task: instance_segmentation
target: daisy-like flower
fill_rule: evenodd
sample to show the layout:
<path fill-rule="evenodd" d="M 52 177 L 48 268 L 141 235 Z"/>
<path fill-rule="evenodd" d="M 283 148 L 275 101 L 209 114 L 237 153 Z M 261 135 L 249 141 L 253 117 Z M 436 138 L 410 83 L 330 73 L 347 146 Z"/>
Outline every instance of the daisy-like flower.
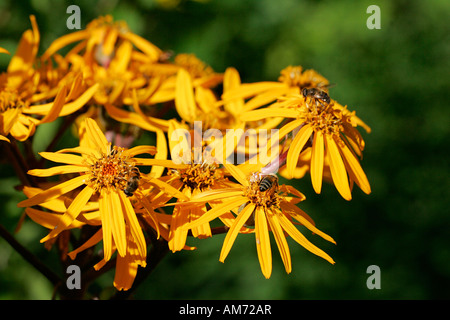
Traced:
<path fill-rule="evenodd" d="M 180 142 L 170 138 L 170 146 L 172 158 L 178 165 L 171 170 L 165 178 L 164 181 L 180 191 L 189 199 L 206 190 L 212 190 L 229 186 L 230 182 L 224 177 L 223 169 L 220 169 L 218 164 L 211 158 L 206 158 L 203 147 L 197 150 L 196 145 L 192 146 L 188 143 L 193 139 L 193 133 Z M 169 247 L 173 252 L 181 250 L 185 248 L 186 241 L 188 234 L 188 230 L 182 227 L 188 223 L 200 218 L 207 211 L 207 207 L 203 204 L 198 204 L 195 206 L 186 206 L 183 201 L 178 200 L 174 205 L 174 209 L 170 220 Z M 211 228 L 208 222 L 191 229 L 192 235 L 198 238 L 206 238 L 212 236 Z M 175 130 L 183 128 L 183 126 L 172 119 L 168 135 L 174 138 L 176 134 Z M 228 215 L 223 217 L 224 221 L 233 217 Z"/>
<path fill-rule="evenodd" d="M 264 175 L 259 172 L 247 173 L 241 170 L 239 166 L 225 165 L 226 168 L 239 183 L 237 187 L 206 191 L 192 198 L 190 202 L 207 202 L 220 200 L 220 204 L 215 206 L 200 218 L 185 226 L 185 228 L 193 228 L 228 213 L 233 210 L 237 216 L 226 235 L 221 251 L 219 261 L 224 262 L 237 236 L 246 225 L 254 225 L 254 230 L 258 257 L 263 275 L 267 278 L 271 277 L 272 267 L 272 255 L 269 234 L 270 230 L 273 234 L 284 264 L 286 272 L 290 273 L 292 268 L 290 252 L 285 234 L 289 235 L 298 243 L 311 252 L 334 264 L 333 260 L 330 256 L 310 242 L 294 225 L 294 219 L 314 233 L 335 244 L 333 239 L 315 227 L 313 220 L 295 204 L 305 199 L 304 195 L 290 186 L 283 185 L 279 186 L 277 177 L 273 175 Z"/>
<path fill-rule="evenodd" d="M 94 120 L 86 118 L 85 125 L 80 134 L 81 139 L 79 147 L 61 150 L 55 153 L 44 152 L 40 155 L 48 160 L 66 164 L 46 169 L 38 169 L 30 170 L 29 174 L 42 177 L 64 174 L 80 174 L 75 177 L 44 190 L 19 203 L 18 207 L 29 207 L 49 202 L 78 188 L 82 188 L 71 202 L 67 209 L 61 216 L 58 223 L 41 242 L 47 241 L 57 236 L 72 225 L 93 196 L 98 197 L 99 211 L 102 229 L 102 233 L 98 235 L 103 240 L 104 260 L 108 262 L 116 248 L 120 257 L 128 256 L 130 241 L 135 245 L 133 251 L 144 260 L 146 256 L 146 242 L 132 203 L 132 199 L 138 198 L 143 183 L 149 183 L 167 192 L 175 192 L 175 196 L 180 196 L 178 191 L 161 181 L 139 172 L 138 166 L 165 165 L 164 161 L 154 159 L 134 157 L 139 154 L 155 154 L 156 148 L 152 146 L 138 146 L 130 149 L 126 149 L 113 146 L 108 142 Z M 144 201 L 144 207 L 148 203 Z M 81 153 L 77 155 L 71 153 Z"/>
<path fill-rule="evenodd" d="M 314 70 L 310 69 L 304 71 L 302 66 L 289 66 L 282 70 L 278 79 L 278 81 L 266 81 L 251 83 L 244 83 L 230 91 L 226 92 L 222 95 L 222 99 L 226 101 L 238 99 L 247 99 L 247 100 L 242 111 L 247 111 L 256 109 L 274 102 L 276 99 L 294 94 L 300 94 L 303 88 L 321 88 L 326 89 L 329 84 L 328 80 Z"/>
<path fill-rule="evenodd" d="M 6 72 L 0 74 L 0 134 L 6 137 L 10 135 L 20 141 L 24 141 L 35 132 L 36 126 L 55 120 L 59 116 L 67 114 L 67 110 L 76 110 L 82 107 L 92 96 L 93 90 L 82 91 L 82 79 L 79 75 L 75 81 L 69 82 L 60 81 L 52 91 L 41 91 L 42 78 L 40 74 L 34 67 L 40 39 L 38 27 L 34 16 L 30 16 L 32 29 L 24 32 L 21 39 L 16 53 L 11 59 Z"/>
<path fill-rule="evenodd" d="M 359 124 L 370 131 L 369 127 L 359 118 L 355 114 L 332 99 L 328 103 L 313 97 L 306 97 L 302 95 L 294 95 L 283 99 L 269 107 L 245 113 L 242 117 L 248 120 L 255 120 L 269 116 L 282 116 L 288 119 L 293 119 L 280 128 L 279 136 L 280 140 L 292 131 L 294 136 L 289 145 L 286 161 L 287 174 L 289 178 L 293 177 L 301 152 L 306 148 L 311 148 L 310 167 L 310 173 L 313 187 L 316 193 L 321 193 L 322 182 L 325 163 L 329 164 L 332 180 L 342 197 L 347 200 L 351 200 L 351 186 L 354 181 L 367 194 L 371 193 L 370 185 L 358 159 L 362 154 L 365 144 L 360 134 L 356 128 Z"/>

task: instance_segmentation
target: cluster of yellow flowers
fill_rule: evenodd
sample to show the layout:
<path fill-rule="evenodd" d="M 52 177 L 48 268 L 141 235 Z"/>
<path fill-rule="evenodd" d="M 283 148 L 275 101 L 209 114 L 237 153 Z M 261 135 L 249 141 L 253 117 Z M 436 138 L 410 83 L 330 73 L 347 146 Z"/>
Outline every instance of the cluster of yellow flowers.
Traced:
<path fill-rule="evenodd" d="M 262 273 L 268 279 L 272 274 L 272 258 L 270 236 L 272 232 L 287 273 L 291 272 L 291 257 L 286 237 L 290 236 L 304 248 L 332 263 L 334 259 L 309 241 L 295 225 L 300 225 L 330 242 L 335 241 L 316 227 L 313 220 L 296 205 L 306 197 L 292 186 L 279 184 L 278 175 L 288 179 L 304 177 L 309 171 L 314 192 L 320 193 L 323 180 L 334 184 L 344 199 L 350 200 L 354 182 L 366 193 L 370 193 L 370 185 L 360 164 L 365 142 L 357 129 L 358 125 L 370 133 L 370 128 L 351 111 L 331 98 L 328 93 L 329 81 L 313 70 L 305 70 L 299 66 L 290 66 L 282 70 L 278 80 L 242 84 L 238 70 L 230 67 L 220 74 L 191 54 L 171 55 L 129 30 L 126 24 L 105 16 L 92 21 L 84 30 L 74 32 L 56 39 L 41 56 L 37 56 L 40 36 L 35 18 L 31 16 L 32 29 L 24 32 L 16 53 L 0 79 L 0 138 L 10 144 L 27 141 L 39 125 L 64 117 L 75 131 L 80 145 L 53 152 L 49 150 L 39 153 L 43 159 L 62 164 L 57 166 L 33 168 L 27 172 L 30 178 L 22 187 L 27 199 L 18 204 L 33 221 L 49 229 L 49 234 L 40 240 L 50 247 L 54 243 L 63 246 L 71 259 L 102 242 L 101 255 L 93 266 L 98 271 L 110 260 L 116 260 L 114 286 L 119 290 L 128 290 L 133 284 L 139 266 L 143 268 L 148 264 L 147 249 L 155 239 L 163 240 L 172 252 L 195 249 L 187 244 L 188 237 L 206 238 L 220 232 L 226 233 L 219 261 L 224 262 L 238 234 L 254 233 Z M 89 237 L 78 247 L 71 246 L 68 235 L 73 229 L 90 229 Z M 134 145 L 140 134 L 155 137 L 155 146 Z M 209 223 L 219 218 L 221 227 L 212 227 Z M 264 148 L 271 156 L 260 157 Z M 245 162 L 233 161 L 242 156 Z M 214 134 L 207 139 L 207 131 Z"/>

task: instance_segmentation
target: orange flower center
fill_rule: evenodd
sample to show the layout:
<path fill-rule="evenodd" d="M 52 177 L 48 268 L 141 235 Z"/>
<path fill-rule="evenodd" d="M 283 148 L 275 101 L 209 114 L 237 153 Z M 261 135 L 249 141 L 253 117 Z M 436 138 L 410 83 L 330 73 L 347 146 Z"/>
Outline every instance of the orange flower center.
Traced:
<path fill-rule="evenodd" d="M 249 185 L 244 191 L 244 195 L 249 198 L 251 202 L 258 206 L 262 206 L 268 208 L 274 206 L 278 207 L 280 202 L 278 179 L 276 175 L 264 175 L 260 173 L 254 173 L 249 176 Z"/>
<path fill-rule="evenodd" d="M 216 164 L 201 163 L 203 164 L 191 164 L 188 168 L 184 169 L 179 169 L 175 171 L 181 181 L 183 182 L 184 186 L 188 187 L 192 190 L 196 189 L 203 190 L 207 189 L 214 185 L 215 181 L 223 177 L 221 171 L 216 170 Z"/>
<path fill-rule="evenodd" d="M 134 163 L 129 156 L 124 156 L 122 155 L 124 148 L 114 146 L 111 150 L 111 145 L 109 145 L 108 152 L 99 158 L 94 159 L 93 164 L 90 165 L 88 184 L 95 190 L 97 191 L 103 188 L 114 188 L 120 190 L 124 190 L 127 184 L 128 179 L 131 177 L 133 169 L 135 168 Z"/>

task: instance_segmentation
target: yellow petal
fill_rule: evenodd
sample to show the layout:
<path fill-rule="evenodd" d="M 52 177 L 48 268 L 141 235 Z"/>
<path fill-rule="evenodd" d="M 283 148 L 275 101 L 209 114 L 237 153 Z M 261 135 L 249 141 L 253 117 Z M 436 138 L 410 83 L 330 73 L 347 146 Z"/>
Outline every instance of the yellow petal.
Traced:
<path fill-rule="evenodd" d="M 87 168 L 83 166 L 68 165 L 66 166 L 58 166 L 46 169 L 33 169 L 28 171 L 29 176 L 30 175 L 42 177 L 47 177 L 51 176 L 56 175 L 71 173 L 78 173 L 87 171 Z"/>
<path fill-rule="evenodd" d="M 65 163 L 71 165 L 76 165 L 83 166 L 84 162 L 83 158 L 81 156 L 69 154 L 60 153 L 46 152 L 40 152 L 39 155 L 40 155 L 44 158 L 51 161 L 61 163 Z"/>
<path fill-rule="evenodd" d="M 61 232 L 67 228 L 77 217 L 86 204 L 94 193 L 94 189 L 90 188 L 91 187 L 86 186 L 75 198 L 70 205 L 65 213 L 61 216 L 61 220 L 58 224 L 47 236 L 40 240 L 41 243 L 46 241 L 56 236 Z"/>
<path fill-rule="evenodd" d="M 48 114 L 45 115 L 43 119 L 41 119 L 40 124 L 45 123 L 51 122 L 58 118 L 64 104 L 67 94 L 67 90 L 68 92 L 67 86 L 63 86 L 59 91 Z"/>
<path fill-rule="evenodd" d="M 244 186 L 248 186 L 249 184 L 248 180 L 245 174 L 239 168 L 239 167 L 229 164 L 224 164 L 224 166 L 227 170 L 240 184 Z"/>
<path fill-rule="evenodd" d="M 131 32 L 126 32 L 128 33 L 122 34 L 122 37 L 131 41 L 134 45 L 148 56 L 151 60 L 152 61 L 156 61 L 158 60 L 160 55 L 161 55 L 161 50 L 157 47 L 145 39 Z"/>
<path fill-rule="evenodd" d="M 184 229 L 190 229 L 213 220 L 218 217 L 233 209 L 237 208 L 244 203 L 248 201 L 248 198 L 244 197 L 240 197 L 238 198 L 234 198 L 228 201 L 222 203 L 214 207 L 207 212 L 200 218 L 195 221 L 183 226 Z"/>
<path fill-rule="evenodd" d="M 77 254 L 82 251 L 86 249 L 94 246 L 99 242 L 102 240 L 102 229 L 100 229 L 82 245 L 76 249 L 68 253 L 69 257 L 73 260 L 75 259 Z"/>
<path fill-rule="evenodd" d="M 220 255 L 219 261 L 224 262 L 239 232 L 244 224 L 253 213 L 255 209 L 255 204 L 251 203 L 244 207 L 244 208 L 237 216 L 233 224 L 227 233 L 223 243 Z"/>
<path fill-rule="evenodd" d="M 60 37 L 54 41 L 52 43 L 47 49 L 42 56 L 42 59 L 45 60 L 47 59 L 56 52 L 71 43 L 87 38 L 89 35 L 89 31 L 85 30 L 80 30 L 82 31 L 77 31 Z"/>
<path fill-rule="evenodd" d="M 107 201 L 109 202 L 109 206 L 111 210 L 108 214 L 110 215 L 111 227 L 112 235 L 120 256 L 124 257 L 126 253 L 126 243 L 125 227 L 124 214 L 121 209 L 122 209 L 119 196 L 116 191 L 112 190 L 107 196 Z"/>
<path fill-rule="evenodd" d="M 335 244 L 336 244 L 335 240 L 331 237 L 315 227 L 314 222 L 305 212 L 296 206 L 292 204 L 285 202 L 281 204 L 281 208 L 285 210 L 285 212 L 295 219 L 303 225 L 308 229 L 314 233 L 320 236 L 324 239 Z"/>
<path fill-rule="evenodd" d="M 112 210 L 110 206 L 110 201 L 108 201 L 109 192 L 105 189 L 101 189 L 100 194 L 99 200 L 100 212 L 102 223 L 102 231 L 104 258 L 105 261 L 109 261 L 112 255 L 113 250 L 112 239 L 112 229 L 111 214 Z"/>
<path fill-rule="evenodd" d="M 229 90 L 222 95 L 223 100 L 245 99 L 271 89 L 281 88 L 285 88 L 286 86 L 284 83 L 265 81 L 261 82 L 247 84 L 243 84 L 233 90 Z"/>
<path fill-rule="evenodd" d="M 299 156 L 301 151 L 313 132 L 313 127 L 309 124 L 305 124 L 299 131 L 292 142 L 287 155 L 287 164 L 288 176 L 293 177 L 295 169 L 297 165 Z"/>
<path fill-rule="evenodd" d="M 187 225 L 189 221 L 188 217 L 189 209 L 184 207 L 176 206 L 174 209 L 172 216 L 170 232 L 169 233 L 169 239 L 168 244 L 171 251 L 174 252 L 182 250 L 186 242 L 187 235 L 189 230 L 182 227 Z"/>
<path fill-rule="evenodd" d="M 313 187 L 316 193 L 319 194 L 321 193 L 322 181 L 323 174 L 324 154 L 324 140 L 322 131 L 318 130 L 319 131 L 315 131 L 312 149 L 311 166 L 310 174 Z"/>
<path fill-rule="evenodd" d="M 291 259 L 289 247 L 283 230 L 281 227 L 278 217 L 278 214 L 270 214 L 267 215 L 270 228 L 271 229 L 277 244 L 283 263 L 285 267 L 286 272 L 289 273 L 292 271 Z"/>
<path fill-rule="evenodd" d="M 257 207 L 255 214 L 255 232 L 257 252 L 262 272 L 266 279 L 270 278 L 272 270 L 272 258 L 270 242 L 266 217 L 263 207 Z"/>
<path fill-rule="evenodd" d="M 107 149 L 108 141 L 96 122 L 96 121 L 90 118 L 86 118 L 85 122 L 86 128 L 87 138 L 91 140 L 97 148 L 98 149 L 102 151 L 104 153 L 106 153 Z"/>
<path fill-rule="evenodd" d="M 176 109 L 181 118 L 189 123 L 193 123 L 196 118 L 196 105 L 194 97 L 193 88 L 191 77 L 187 71 L 181 68 L 178 72 L 176 82 L 176 88 L 175 103 Z"/>
<path fill-rule="evenodd" d="M 6 137 L 2 135 L 0 135 L 0 139 L 1 141 L 5 141 L 10 142 L 10 140 Z"/>
<path fill-rule="evenodd" d="M 311 252 L 323 258 L 329 262 L 333 264 L 335 263 L 333 259 L 327 254 L 322 250 L 317 247 L 307 240 L 301 232 L 289 221 L 285 215 L 279 215 L 279 220 L 282 227 L 295 241 L 301 245 L 306 249 Z"/>
<path fill-rule="evenodd" d="M 244 193 L 241 187 L 237 187 L 239 188 L 216 189 L 208 190 L 198 194 L 192 197 L 189 202 L 205 202 L 223 199 L 226 198 L 240 196 Z"/>
<path fill-rule="evenodd" d="M 371 188 L 368 180 L 366 175 L 363 170 L 358 160 L 347 146 L 343 144 L 340 149 L 346 167 L 350 176 L 366 194 L 371 194 Z"/>
<path fill-rule="evenodd" d="M 133 157 L 138 154 L 149 153 L 147 154 L 155 155 L 156 151 L 156 147 L 152 146 L 148 146 L 144 145 L 145 146 L 137 146 L 123 151 L 123 155 L 129 156 Z"/>
<path fill-rule="evenodd" d="M 299 113 L 297 110 L 293 109 L 282 108 L 270 107 L 245 112 L 240 116 L 240 120 L 245 121 L 256 121 L 266 119 L 270 117 L 279 117 L 292 118 L 296 119 L 298 117 Z"/>
<path fill-rule="evenodd" d="M 155 158 L 155 160 L 162 160 L 167 159 L 168 154 L 167 145 L 167 144 L 164 132 L 161 130 L 157 130 L 156 132 L 157 148 L 157 152 Z M 153 166 L 149 175 L 155 178 L 162 176 L 164 169 L 163 167 Z"/>
<path fill-rule="evenodd" d="M 119 192 L 120 201 L 122 206 L 122 210 L 125 214 L 125 220 L 130 229 L 133 240 L 136 243 L 138 251 L 141 257 L 146 257 L 147 253 L 146 241 L 139 223 L 137 219 L 136 214 L 130 201 L 123 192 Z"/>
<path fill-rule="evenodd" d="M 343 198 L 349 201 L 352 198 L 348 180 L 345 166 L 338 149 L 336 143 L 332 137 L 328 135 L 325 135 L 325 145 L 327 149 L 327 156 L 330 166 L 331 176 L 336 187 L 339 192 Z"/>
<path fill-rule="evenodd" d="M 17 204 L 18 207 L 24 207 L 33 206 L 47 201 L 52 200 L 70 191 L 71 191 L 84 184 L 86 179 L 87 178 L 83 175 L 77 177 L 67 181 L 61 183 L 55 186 L 45 190 L 42 192 L 28 199 L 24 200 Z"/>
<path fill-rule="evenodd" d="M 60 214 L 56 214 L 45 211 L 33 209 L 34 208 L 27 208 L 25 211 L 28 216 L 35 222 L 41 225 L 46 228 L 51 229 L 52 229 L 60 223 L 60 218 L 63 216 Z M 76 221 L 76 220 L 71 223 L 70 228 L 78 228 L 82 226 L 84 224 L 79 221 Z"/>

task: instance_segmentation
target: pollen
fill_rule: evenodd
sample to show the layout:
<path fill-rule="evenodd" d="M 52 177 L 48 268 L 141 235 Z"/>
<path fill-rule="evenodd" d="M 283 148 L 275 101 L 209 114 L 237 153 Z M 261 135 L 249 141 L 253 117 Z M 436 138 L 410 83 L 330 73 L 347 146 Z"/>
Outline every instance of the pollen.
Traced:
<path fill-rule="evenodd" d="M 129 156 L 124 156 L 123 153 L 124 149 L 116 146 L 112 147 L 109 143 L 107 153 L 102 155 L 99 158 L 91 159 L 89 167 L 89 178 L 87 183 L 95 190 L 98 191 L 104 188 L 108 189 L 113 188 L 117 190 L 122 190 L 124 189 L 134 167 L 134 163 Z"/>
<path fill-rule="evenodd" d="M 304 88 L 317 87 L 325 87 L 329 85 L 329 81 L 325 78 L 315 71 L 310 69 L 305 70 L 300 66 L 289 66 L 281 71 L 279 76 L 278 81 L 284 83 L 290 87 L 298 87 L 300 90 Z"/>
<path fill-rule="evenodd" d="M 178 169 L 173 172 L 178 175 L 184 186 L 188 187 L 192 190 L 198 189 L 201 190 L 205 190 L 213 186 L 218 179 L 223 178 L 223 173 L 217 169 L 217 164 L 204 162 L 200 164 L 194 163 L 190 165 L 185 169 Z"/>
<path fill-rule="evenodd" d="M 253 203 L 257 206 L 261 206 L 265 208 L 278 207 L 280 202 L 280 197 L 278 191 L 279 191 L 278 178 L 274 181 L 270 181 L 267 190 L 261 192 L 260 186 L 265 176 L 260 173 L 253 173 L 248 177 L 249 184 L 244 191 L 244 195 Z"/>

